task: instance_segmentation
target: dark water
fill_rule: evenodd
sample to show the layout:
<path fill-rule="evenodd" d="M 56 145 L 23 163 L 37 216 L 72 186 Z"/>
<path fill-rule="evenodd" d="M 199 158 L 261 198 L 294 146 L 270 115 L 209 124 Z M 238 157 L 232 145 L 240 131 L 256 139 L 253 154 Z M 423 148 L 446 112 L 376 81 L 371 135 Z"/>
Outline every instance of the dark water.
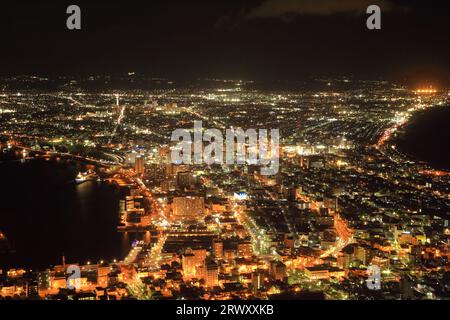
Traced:
<path fill-rule="evenodd" d="M 410 155 L 416 159 L 427 162 L 432 166 L 439 169 L 450 169 L 450 106 L 443 106 L 441 107 L 436 107 L 416 113 L 406 127 L 403 135 L 398 141 L 398 146 L 401 151 Z"/>
<path fill-rule="evenodd" d="M 0 256 L 0 267 L 23 267 L 39 269 L 61 263 L 63 252 L 67 263 L 75 262 L 84 263 L 88 261 L 97 262 L 101 260 L 109 261 L 123 258 L 129 249 L 131 240 L 128 234 L 118 233 L 116 229 L 118 217 L 120 195 L 118 187 L 110 184 L 98 182 L 87 182 L 77 185 L 73 180 L 79 170 L 83 169 L 81 164 L 72 162 L 51 160 L 33 160 L 26 163 L 14 162 L 0 163 L 0 229 L 7 237 L 14 253 Z"/>

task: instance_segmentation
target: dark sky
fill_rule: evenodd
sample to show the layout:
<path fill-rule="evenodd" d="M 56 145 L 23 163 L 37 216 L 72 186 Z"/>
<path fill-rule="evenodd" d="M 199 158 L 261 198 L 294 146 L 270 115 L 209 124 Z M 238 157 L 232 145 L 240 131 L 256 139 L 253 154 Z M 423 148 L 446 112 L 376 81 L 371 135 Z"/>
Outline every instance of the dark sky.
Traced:
<path fill-rule="evenodd" d="M 429 0 L 266 0 L 237 1 L 227 0 L 101 1 L 89 0 L 29 1 L 17 0 L 7 4 L 2 1 L 0 7 L 0 37 L 2 44 L 0 51 L 0 74 L 90 74 L 99 73 L 118 74 L 129 71 L 170 78 L 213 77 L 255 79 L 302 79 L 312 76 L 352 75 L 358 78 L 384 78 L 409 81 L 415 83 L 433 81 L 449 81 L 449 50 L 450 11 L 444 6 L 447 1 Z M 369 31 L 366 27 L 366 8 L 368 4 L 379 4 L 382 9 L 382 30 Z M 82 11 L 82 31 L 69 31 L 66 27 L 66 7 L 71 4 L 78 4 Z"/>

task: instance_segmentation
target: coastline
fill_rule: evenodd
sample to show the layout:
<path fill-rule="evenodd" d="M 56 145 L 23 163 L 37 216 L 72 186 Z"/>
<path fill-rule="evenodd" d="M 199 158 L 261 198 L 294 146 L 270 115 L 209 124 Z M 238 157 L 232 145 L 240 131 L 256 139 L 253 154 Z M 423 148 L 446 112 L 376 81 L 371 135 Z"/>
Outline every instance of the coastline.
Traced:
<path fill-rule="evenodd" d="M 119 233 L 115 229 L 118 206 L 118 200 L 116 192 L 108 185 L 94 181 L 77 185 L 74 180 L 75 174 L 83 165 L 72 162 L 36 159 L 23 163 L 15 161 L 3 163 L 1 167 L 5 179 L 1 185 L 2 194 L 7 200 L 0 211 L 1 215 L 1 230 L 7 239 L 8 246 L 11 250 L 2 255 L 0 262 L 4 267 L 14 266 L 26 268 L 39 269 L 58 264 L 64 252 L 69 262 L 80 262 L 119 259 L 127 252 L 128 241 Z M 34 239 L 33 246 L 25 240 L 28 235 Z M 99 205 L 97 199 L 104 199 L 105 205 Z M 33 187 L 41 189 L 37 192 L 32 192 Z M 14 203 L 23 203 L 18 208 Z M 21 230 L 18 234 L 13 230 Z M 80 230 L 84 230 L 81 235 Z"/>
<path fill-rule="evenodd" d="M 416 162 L 425 164 L 436 170 L 450 171 L 450 143 L 444 138 L 450 135 L 450 129 L 447 127 L 450 120 L 450 105 L 445 105 L 441 106 L 436 106 L 415 112 L 410 118 L 399 130 L 391 142 L 396 146 L 397 151 L 401 153 L 406 157 Z"/>

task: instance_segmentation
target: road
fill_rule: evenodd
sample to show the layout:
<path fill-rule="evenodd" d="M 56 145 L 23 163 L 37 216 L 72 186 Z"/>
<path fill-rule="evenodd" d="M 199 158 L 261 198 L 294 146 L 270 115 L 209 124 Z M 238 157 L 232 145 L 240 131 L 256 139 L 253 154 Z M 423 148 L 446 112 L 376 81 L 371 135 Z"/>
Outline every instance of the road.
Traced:
<path fill-rule="evenodd" d="M 336 212 L 332 210 L 329 210 L 329 213 L 333 216 L 334 220 L 334 225 L 338 238 L 335 245 L 325 251 L 321 254 L 320 258 L 325 258 L 331 256 L 335 256 L 344 248 L 348 245 L 354 242 L 352 231 L 348 226 L 346 221 Z M 310 208 L 314 211 L 318 213 L 320 209 L 319 204 L 315 201 L 304 195 L 300 197 L 303 201 L 310 203 Z"/>

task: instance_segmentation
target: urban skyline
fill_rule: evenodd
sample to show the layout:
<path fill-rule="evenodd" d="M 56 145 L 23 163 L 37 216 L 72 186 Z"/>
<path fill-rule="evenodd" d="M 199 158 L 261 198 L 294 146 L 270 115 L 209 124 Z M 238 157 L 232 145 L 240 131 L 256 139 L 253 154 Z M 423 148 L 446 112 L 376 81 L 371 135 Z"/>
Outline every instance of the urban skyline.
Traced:
<path fill-rule="evenodd" d="M 6 44 L 0 54 L 0 195 L 0 300 L 258 300 L 448 300 L 450 296 L 450 156 L 449 152 L 450 88 L 448 31 L 444 28 L 447 17 L 440 4 L 421 1 L 381 0 L 376 3 L 364 0 L 295 0 L 214 1 L 177 1 L 137 3 L 91 1 L 2 4 L 8 18 L 0 20 L 0 32 Z M 381 9 L 378 28 L 369 28 L 367 6 L 375 4 Z"/>

